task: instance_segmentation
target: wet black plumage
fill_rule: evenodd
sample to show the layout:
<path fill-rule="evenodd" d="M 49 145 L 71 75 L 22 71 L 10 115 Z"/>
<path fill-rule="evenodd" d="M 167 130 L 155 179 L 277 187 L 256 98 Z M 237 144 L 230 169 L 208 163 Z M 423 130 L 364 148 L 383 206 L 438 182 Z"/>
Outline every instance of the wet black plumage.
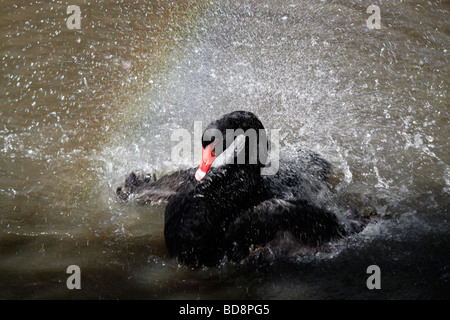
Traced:
<path fill-rule="evenodd" d="M 199 182 L 194 179 L 195 169 L 179 171 L 155 181 L 145 177 L 138 177 L 133 173 L 127 180 L 124 188 L 118 188 L 117 194 L 120 199 L 125 200 L 131 196 L 143 202 L 166 200 L 164 236 L 168 252 L 180 262 L 192 265 L 215 264 L 225 257 L 238 262 L 248 256 L 250 246 L 255 245 L 263 246 L 273 239 L 281 232 L 290 232 L 300 244 L 318 245 L 343 235 L 347 232 L 335 214 L 313 205 L 303 196 L 301 186 L 305 175 L 301 172 L 295 172 L 288 164 L 289 172 L 280 172 L 273 176 L 261 176 L 261 162 L 250 163 L 248 157 L 244 164 L 230 164 L 217 168 L 211 168 L 203 180 Z M 213 122 L 205 129 L 215 128 L 223 132 L 227 129 L 264 129 L 263 125 L 254 114 L 242 111 L 236 111 Z M 318 179 L 326 179 L 329 173 L 329 164 L 314 153 L 304 153 L 299 162 L 306 172 Z M 214 136 L 208 141 L 203 141 L 204 147 L 214 140 Z M 224 149 L 229 145 L 231 141 L 223 141 Z"/>

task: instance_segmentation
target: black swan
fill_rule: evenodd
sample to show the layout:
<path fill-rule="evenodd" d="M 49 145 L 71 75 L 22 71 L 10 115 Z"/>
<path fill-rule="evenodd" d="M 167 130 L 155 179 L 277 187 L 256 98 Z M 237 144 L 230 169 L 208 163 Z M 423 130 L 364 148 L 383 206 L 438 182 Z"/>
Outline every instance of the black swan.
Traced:
<path fill-rule="evenodd" d="M 249 256 L 250 247 L 266 245 L 277 237 L 280 233 L 287 232 L 300 243 L 309 246 L 317 246 L 348 233 L 349 229 L 340 222 L 336 214 L 312 205 L 304 196 L 298 187 L 301 183 L 301 176 L 288 167 L 289 173 L 280 172 L 275 176 L 262 176 L 261 171 L 267 154 L 263 154 L 267 148 L 259 148 L 264 136 L 256 135 L 256 144 L 247 136 L 241 136 L 240 144 L 236 144 L 237 136 L 227 135 L 227 130 L 253 130 L 265 132 L 262 123 L 252 112 L 236 111 L 225 115 L 209 124 L 202 136 L 202 164 L 196 169 L 182 170 L 162 177 L 157 180 L 149 176 L 139 176 L 133 173 L 127 178 L 123 188 L 118 188 L 116 193 L 119 199 L 126 200 L 132 198 L 145 202 L 168 201 L 165 211 L 165 221 L 164 234 L 166 246 L 170 255 L 182 263 L 190 265 L 207 265 L 216 264 L 225 258 L 234 261 L 240 261 Z M 326 179 L 329 173 L 329 164 L 315 153 L 304 153 L 303 157 L 320 179 Z M 226 153 L 232 159 L 218 167 L 209 167 L 219 156 Z"/>

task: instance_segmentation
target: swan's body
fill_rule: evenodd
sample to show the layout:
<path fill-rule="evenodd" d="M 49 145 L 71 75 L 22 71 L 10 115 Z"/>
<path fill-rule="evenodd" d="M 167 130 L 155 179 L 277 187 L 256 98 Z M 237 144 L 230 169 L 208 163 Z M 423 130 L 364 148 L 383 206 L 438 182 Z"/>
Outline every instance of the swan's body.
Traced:
<path fill-rule="evenodd" d="M 263 246 L 272 240 L 281 232 L 290 232 L 300 243 L 316 246 L 345 234 L 345 230 L 335 214 L 310 204 L 305 198 L 301 187 L 306 173 L 315 179 L 326 179 L 329 173 L 329 164 L 314 153 L 305 153 L 298 163 L 303 164 L 304 172 L 288 170 L 278 173 L 274 176 L 261 176 L 262 162 L 250 162 L 249 156 L 242 164 L 230 164 L 217 168 L 209 168 L 215 157 L 212 146 L 223 143 L 224 149 L 231 143 L 213 136 L 206 140 L 204 133 L 202 165 L 197 169 L 178 171 L 152 182 L 149 178 L 139 177 L 133 173 L 127 180 L 124 189 L 120 188 L 116 191 L 120 199 L 126 199 L 132 196 L 143 202 L 168 201 L 165 213 L 165 224 L 164 233 L 166 245 L 170 254 L 181 262 L 188 264 L 215 264 L 226 256 L 232 260 L 238 261 L 248 256 L 250 247 L 256 245 Z M 264 128 L 258 118 L 249 112 L 238 111 L 226 115 L 210 124 L 207 129 L 214 128 L 220 130 L 241 128 L 245 131 L 249 128 L 259 129 Z M 246 153 L 250 149 L 246 144 Z"/>

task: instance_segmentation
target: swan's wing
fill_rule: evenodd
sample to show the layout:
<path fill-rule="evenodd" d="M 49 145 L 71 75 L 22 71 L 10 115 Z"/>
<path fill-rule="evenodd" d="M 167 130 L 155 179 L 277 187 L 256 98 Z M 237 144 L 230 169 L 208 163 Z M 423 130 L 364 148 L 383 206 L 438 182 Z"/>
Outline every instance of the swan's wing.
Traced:
<path fill-rule="evenodd" d="M 310 201 L 312 201 L 320 190 L 324 190 L 328 188 L 328 179 L 332 170 L 331 164 L 316 153 L 312 151 L 303 150 L 299 150 L 292 154 L 282 154 L 280 158 L 279 169 L 276 174 L 263 176 L 265 183 L 274 196 L 274 198 L 287 199 L 294 199 L 301 198 Z"/>
<path fill-rule="evenodd" d="M 187 192 L 193 189 L 195 181 L 194 177 L 195 169 L 191 169 L 187 170 L 182 170 L 166 175 L 165 175 L 158 179 L 153 176 L 153 180 L 150 175 L 136 175 L 133 171 L 127 178 L 123 187 L 117 188 L 116 192 L 117 198 L 123 201 L 134 199 L 143 203 L 154 203 L 162 201 L 167 201 L 174 195 L 181 192 Z"/>
<path fill-rule="evenodd" d="M 248 255 L 250 246 L 263 246 L 276 237 L 278 233 L 285 231 L 290 232 L 300 243 L 315 246 L 341 236 L 345 233 L 336 215 L 326 210 L 314 206 L 303 200 L 293 200 L 269 199 L 245 212 L 232 222 L 227 233 L 228 242 L 232 244 L 231 255 L 234 259 L 240 259 Z"/>

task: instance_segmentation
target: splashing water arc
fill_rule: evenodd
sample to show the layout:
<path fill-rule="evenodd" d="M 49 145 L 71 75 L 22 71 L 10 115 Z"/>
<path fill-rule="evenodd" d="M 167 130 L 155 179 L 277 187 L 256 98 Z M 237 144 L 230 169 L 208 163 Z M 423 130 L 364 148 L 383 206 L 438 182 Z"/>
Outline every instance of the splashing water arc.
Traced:
<path fill-rule="evenodd" d="M 449 298 L 450 232 L 448 215 L 450 184 L 449 152 L 448 64 L 449 5 L 444 1 L 380 2 L 380 28 L 367 28 L 369 1 L 262 0 L 212 1 L 74 1 L 80 8 L 81 28 L 67 28 L 67 3 L 60 1 L 3 1 L 0 15 L 0 116 L 0 282 L 2 299 L 102 298 L 199 299 L 408 298 Z M 160 176 L 177 169 L 197 166 L 192 155 L 174 163 L 170 156 L 172 131 L 184 128 L 193 134 L 196 120 L 206 124 L 230 111 L 243 109 L 256 113 L 267 128 L 279 129 L 281 155 L 293 158 L 299 148 L 318 152 L 333 165 L 334 178 L 328 191 L 316 194 L 316 201 L 329 208 L 353 209 L 374 220 L 362 233 L 332 244 L 329 251 L 306 255 L 296 254 L 275 262 L 267 273 L 255 274 L 225 261 L 221 266 L 192 270 L 170 258 L 163 243 L 164 204 L 144 206 L 133 203 L 118 203 L 113 193 L 129 173 L 136 170 Z M 381 290 L 368 290 L 366 268 L 372 264 L 381 267 Z M 80 266 L 82 290 L 67 290 L 67 266 Z"/>

